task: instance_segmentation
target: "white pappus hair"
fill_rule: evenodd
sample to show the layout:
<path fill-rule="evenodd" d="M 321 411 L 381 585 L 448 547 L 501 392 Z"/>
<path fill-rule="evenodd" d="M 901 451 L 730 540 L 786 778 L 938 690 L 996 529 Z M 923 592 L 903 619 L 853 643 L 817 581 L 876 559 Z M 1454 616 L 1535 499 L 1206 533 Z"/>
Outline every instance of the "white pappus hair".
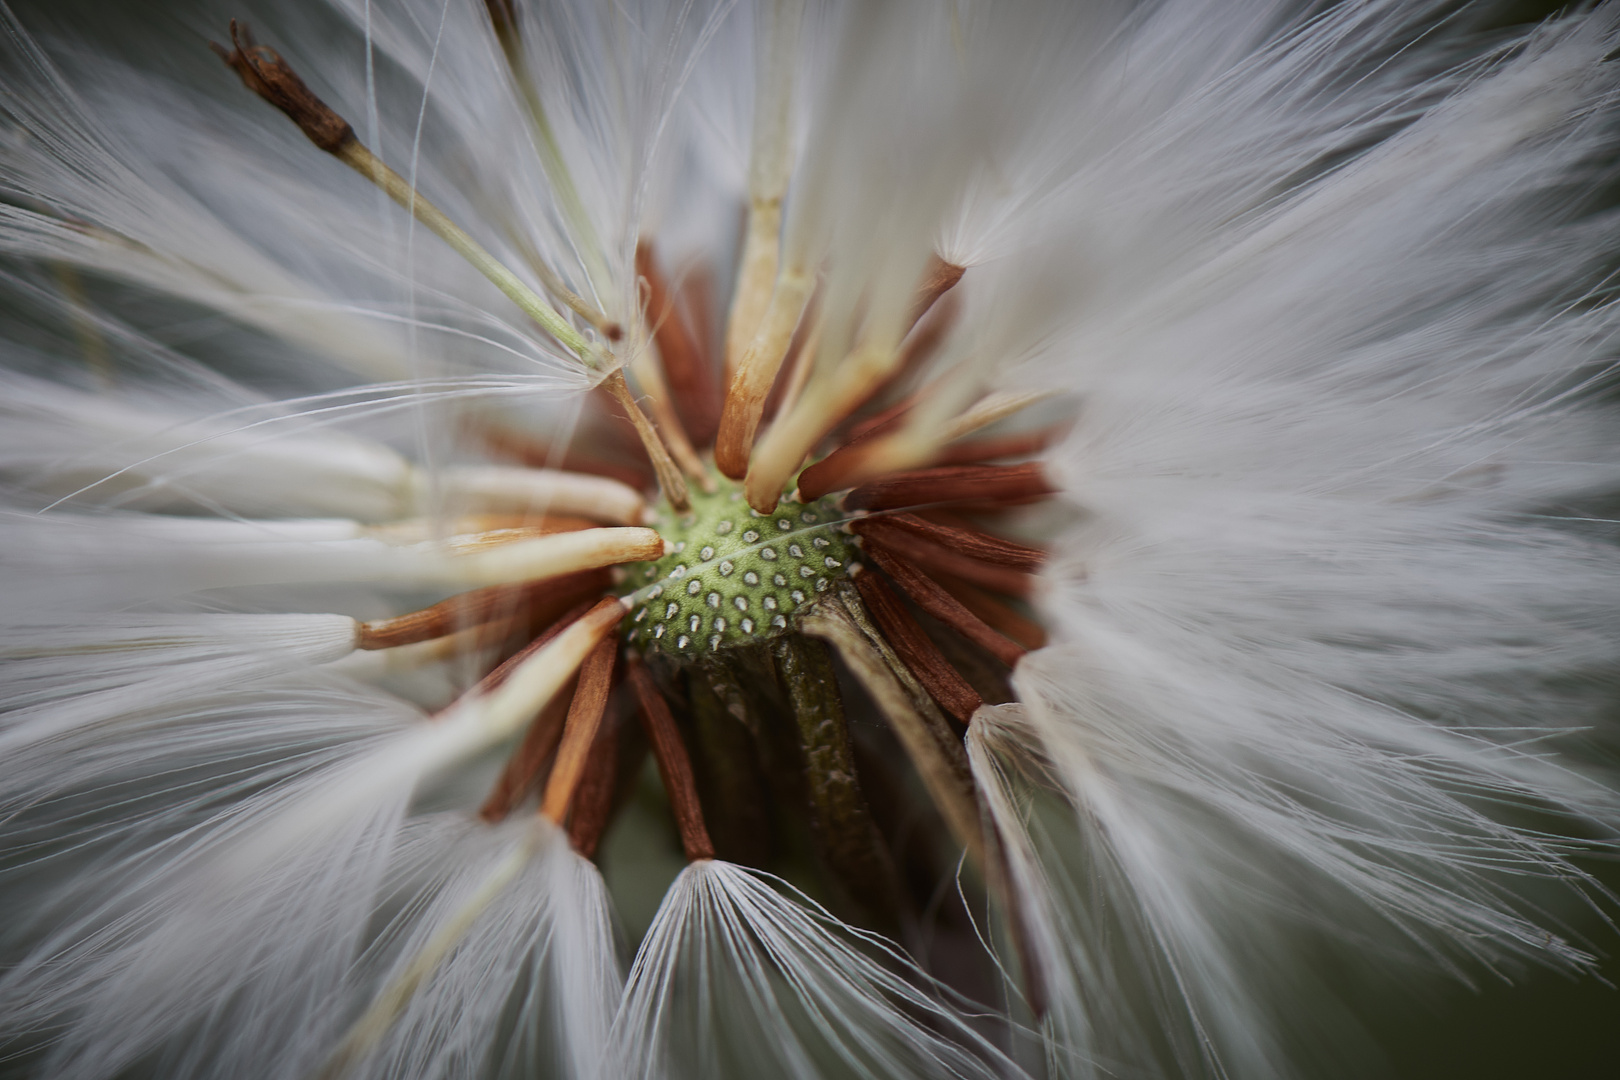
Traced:
<path fill-rule="evenodd" d="M 1612 763 L 1620 610 L 1616 386 L 1620 4 L 1583 5 L 1531 26 L 1447 0 L 669 0 L 314 0 L 230 10 L 199 0 L 226 65 L 168 22 L 95 28 L 0 6 L 0 1053 L 25 1075 L 211 1077 L 1285 1077 L 1315 1069 L 1355 1010 L 1310 958 L 1333 955 L 1377 987 L 1436 971 L 1468 982 L 1538 966 L 1586 974 L 1609 939 L 1584 937 L 1609 898 L 1582 860 L 1620 843 L 1620 782 Z M 669 410 L 660 266 L 731 410 L 783 309 L 782 378 L 755 393 L 740 482 L 798 495 L 760 462 L 834 460 L 826 436 L 888 391 L 899 405 L 870 442 L 911 470 L 970 433 L 1052 433 L 1029 458 L 1049 487 L 1039 505 L 995 510 L 997 527 L 1043 554 L 1025 607 L 1041 633 L 957 734 L 978 831 L 949 823 L 964 862 L 938 896 L 959 895 L 987 981 L 930 963 L 916 924 L 880 935 L 799 880 L 694 844 L 665 748 L 641 706 L 658 768 L 612 775 L 614 819 L 686 867 L 625 871 L 569 830 L 570 738 L 578 733 L 599 642 L 613 641 L 596 718 L 610 736 L 651 647 L 615 621 L 645 602 L 663 538 L 649 474 L 672 507 L 716 477 L 728 429 L 683 460 Z M 511 611 L 396 642 L 381 629 L 465 595 L 599 572 L 596 606 L 464 641 Z M 246 70 L 273 55 L 350 128 L 335 151 Z M 537 739 L 551 708 L 557 732 L 511 810 L 467 809 Z M 615 911 L 628 889 L 667 889 L 643 940 L 627 940 Z M 921 763 L 902 793 L 949 814 Z M 958 275 L 924 305 L 916 285 L 940 265 Z"/>

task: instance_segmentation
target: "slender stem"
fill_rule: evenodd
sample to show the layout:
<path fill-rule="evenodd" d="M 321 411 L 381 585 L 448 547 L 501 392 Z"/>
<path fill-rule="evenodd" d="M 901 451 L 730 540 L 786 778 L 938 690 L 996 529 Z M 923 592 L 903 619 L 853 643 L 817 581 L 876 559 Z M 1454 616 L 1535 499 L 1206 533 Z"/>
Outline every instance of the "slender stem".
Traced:
<path fill-rule="evenodd" d="M 756 81 L 749 176 L 749 207 L 743 254 L 727 328 L 725 363 L 728 378 L 734 377 L 761 326 L 777 282 L 780 258 L 782 207 L 791 174 L 794 150 L 792 137 L 798 39 L 803 16 L 803 0 L 776 0 L 765 15 L 757 47 Z"/>
<path fill-rule="evenodd" d="M 374 183 L 426 227 L 442 239 L 548 332 L 592 368 L 602 367 L 603 354 L 582 336 L 544 299 L 527 285 L 396 172 L 355 138 L 334 150 L 334 156 Z"/>
<path fill-rule="evenodd" d="M 667 703 L 640 662 L 632 662 L 629 666 L 628 677 L 639 704 L 642 723 L 651 744 L 687 858 L 691 861 L 715 858 L 715 849 L 705 824 L 689 757 Z"/>
<path fill-rule="evenodd" d="M 649 350 L 641 350 L 630 366 L 654 419 L 657 429 L 671 456 L 686 476 L 711 493 L 714 488 L 707 471 L 689 439 L 661 370 Z"/>
<path fill-rule="evenodd" d="M 316 95 L 273 49 L 257 45 L 247 28 L 233 20 L 230 25 L 233 50 L 211 43 L 216 54 L 241 77 L 244 85 L 284 113 L 320 149 L 333 155 L 375 184 L 453 248 L 591 369 L 605 368 L 606 355 L 583 338 L 559 313 L 362 143 L 349 123 Z"/>
<path fill-rule="evenodd" d="M 686 481 L 658 433 L 630 392 L 622 371 L 614 371 L 602 384 L 624 410 L 635 429 L 651 462 L 660 487 L 667 500 L 678 512 L 690 509 L 690 495 Z"/>
<path fill-rule="evenodd" d="M 529 69 L 527 54 L 520 32 L 515 8 L 504 0 L 486 0 L 486 9 L 524 107 L 536 150 L 563 217 L 576 238 L 588 278 L 599 288 L 610 279 L 608 269 L 600 254 L 602 249 L 538 92 L 537 84 Z"/>
<path fill-rule="evenodd" d="M 926 789 L 959 842 L 976 861 L 983 862 L 983 838 L 973 782 L 963 747 L 926 693 L 884 643 L 882 636 L 867 620 L 852 585 L 819 601 L 800 621 L 803 633 L 827 641 L 838 653 L 889 722 L 910 757 Z"/>
<path fill-rule="evenodd" d="M 622 336 L 624 327 L 611 319 L 594 303 L 580 296 L 568 287 L 560 275 L 546 264 L 532 242 L 514 227 L 508 226 L 506 230 L 507 240 L 541 281 L 547 292 L 592 325 L 610 341 L 617 342 Z"/>
<path fill-rule="evenodd" d="M 562 735 L 562 741 L 542 798 L 541 813 L 559 826 L 565 821 L 577 787 L 584 773 L 588 755 L 598 733 L 612 687 L 618 642 L 610 637 L 601 642 L 582 665 L 577 686 Z"/>
<path fill-rule="evenodd" d="M 715 450 L 716 466 L 727 476 L 737 480 L 748 474 L 750 456 L 766 400 L 791 343 L 796 328 L 814 290 L 815 275 L 806 268 L 790 267 L 779 279 L 758 331 L 739 362 L 726 394 Z"/>
<path fill-rule="evenodd" d="M 813 834 L 822 858 L 854 898 L 876 916 L 892 921 L 898 916 L 903 895 L 897 875 L 862 792 L 843 704 L 827 646 L 819 641 L 790 633 L 773 641 L 772 648 L 779 675 L 785 685 L 799 731 L 812 813 Z"/>

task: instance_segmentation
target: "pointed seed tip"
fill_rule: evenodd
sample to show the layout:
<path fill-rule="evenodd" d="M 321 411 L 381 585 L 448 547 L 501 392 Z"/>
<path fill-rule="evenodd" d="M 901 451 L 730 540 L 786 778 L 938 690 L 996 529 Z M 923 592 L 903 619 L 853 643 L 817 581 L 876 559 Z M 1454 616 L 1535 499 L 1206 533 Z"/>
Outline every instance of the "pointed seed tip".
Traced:
<path fill-rule="evenodd" d="M 289 117 L 318 148 L 333 154 L 356 140 L 353 129 L 346 120 L 315 95 L 275 50 L 257 44 L 247 26 L 232 18 L 230 23 L 231 51 L 214 42 L 208 42 L 211 50 L 240 77 L 246 87 Z"/>

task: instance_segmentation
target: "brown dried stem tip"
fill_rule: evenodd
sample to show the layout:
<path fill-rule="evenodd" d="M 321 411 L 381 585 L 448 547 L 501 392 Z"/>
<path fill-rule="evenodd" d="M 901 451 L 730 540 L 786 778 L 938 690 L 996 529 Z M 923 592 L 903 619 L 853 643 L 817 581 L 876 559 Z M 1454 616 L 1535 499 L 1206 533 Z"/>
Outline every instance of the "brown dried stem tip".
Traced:
<path fill-rule="evenodd" d="M 329 153 L 335 153 L 356 139 L 352 126 L 314 94 L 301 79 L 274 50 L 256 43 L 249 29 L 233 19 L 230 24 L 231 52 L 215 42 L 209 43 L 211 49 L 238 74 L 248 88 L 289 117 L 318 148 Z"/>
<path fill-rule="evenodd" d="M 628 666 L 627 677 L 637 701 L 643 727 L 649 739 L 688 861 L 715 858 L 716 852 L 705 824 L 690 760 L 666 700 L 640 662 L 631 662 Z"/>

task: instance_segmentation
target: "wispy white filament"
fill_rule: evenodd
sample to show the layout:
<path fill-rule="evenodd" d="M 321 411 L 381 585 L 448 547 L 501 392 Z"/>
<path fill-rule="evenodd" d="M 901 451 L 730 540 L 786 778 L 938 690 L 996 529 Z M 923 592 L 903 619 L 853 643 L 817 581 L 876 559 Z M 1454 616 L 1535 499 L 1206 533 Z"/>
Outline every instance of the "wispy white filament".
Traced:
<path fill-rule="evenodd" d="M 455 939 L 426 972 L 422 987 L 406 999 L 402 1014 L 383 1032 L 376 1052 L 351 1073 L 356 1076 L 485 1077 L 510 1078 L 552 1074 L 608 1078 L 602 1066 L 609 1045 L 606 1038 L 621 982 L 607 897 L 597 870 L 573 853 L 545 820 L 514 822 L 491 837 L 474 831 L 480 827 L 449 819 L 430 824 L 427 836 L 443 866 L 437 892 L 389 933 L 399 941 L 378 950 L 379 957 L 395 951 L 398 960 L 385 971 L 383 985 L 389 985 L 414 964 L 419 966 L 437 939 Z M 488 896 L 477 895 L 499 874 L 505 884 Z M 513 832 L 544 833 L 539 843 Z M 506 869 L 516 857 L 515 873 Z"/>
<path fill-rule="evenodd" d="M 1330 1028 L 1314 956 L 1351 957 L 1387 987 L 1435 967 L 1467 978 L 1536 963 L 1578 972 L 1590 962 L 1564 894 L 1591 893 L 1577 856 L 1615 848 L 1620 786 L 1594 747 L 1610 736 L 1620 568 L 1608 513 L 1620 481 L 1611 389 L 1620 324 L 1612 283 L 1620 15 L 1612 5 L 1517 29 L 1440 0 L 891 3 L 538 0 L 516 14 L 530 85 L 517 87 L 480 2 L 312 0 L 255 14 L 257 33 L 527 289 L 553 279 L 643 340 L 636 246 L 653 243 L 698 339 L 724 342 L 750 196 L 786 202 L 754 239 L 782 244 L 781 349 L 806 309 L 819 325 L 803 395 L 759 433 L 773 499 L 857 387 L 897 363 L 919 280 L 936 254 L 964 267 L 949 336 L 879 404 L 922 389 L 914 451 L 975 403 L 1043 395 L 1076 406 L 1066 436 L 1038 460 L 1060 497 L 996 523 L 1051 551 L 1034 601 L 1051 641 L 1016 665 L 1013 702 L 977 714 L 968 749 L 1007 885 L 993 939 L 1015 977 L 980 1019 L 889 944 L 851 929 L 761 874 L 705 860 L 675 880 L 623 986 L 606 886 L 547 826 L 473 818 L 503 750 L 571 676 L 590 634 L 434 717 L 350 678 L 441 660 L 435 702 L 483 673 L 438 645 L 347 661 L 356 620 L 410 612 L 459 588 L 555 574 L 607 534 L 486 546 L 447 542 L 458 514 L 563 515 L 640 526 L 643 495 L 619 482 L 498 461 L 485 452 L 515 427 L 524 458 L 613 470 L 627 462 L 618 418 L 590 414 L 589 379 L 502 294 L 183 38 L 42 46 L 0 16 L 0 254 L 6 337 L 0 432 L 0 1036 L 38 1076 L 309 1077 L 377 1001 L 358 1076 L 666 1076 L 1290 1076 L 1299 1017 Z M 1018 1003 L 1040 988 L 1044 1018 Z"/>
<path fill-rule="evenodd" d="M 992 1077 L 1016 1071 L 1012 1063 L 932 994 L 926 978 L 878 938 L 848 930 L 823 911 L 778 892 L 776 884 L 723 861 L 703 860 L 690 865 L 672 885 L 636 957 L 609 1043 L 615 1055 L 614 1075 L 630 1077 L 746 1077 L 768 1072 L 800 1080 L 832 1075 L 872 1077 Z"/>

